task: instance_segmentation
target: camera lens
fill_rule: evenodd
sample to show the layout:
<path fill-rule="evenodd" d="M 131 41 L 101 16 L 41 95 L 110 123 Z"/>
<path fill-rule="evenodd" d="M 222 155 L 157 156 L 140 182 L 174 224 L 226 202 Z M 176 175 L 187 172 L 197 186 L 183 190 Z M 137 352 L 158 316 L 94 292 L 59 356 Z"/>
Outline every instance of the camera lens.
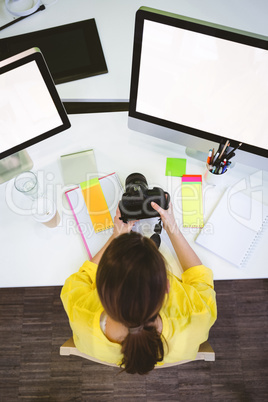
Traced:
<path fill-rule="evenodd" d="M 129 187 L 133 187 L 139 189 L 139 187 L 144 187 L 142 188 L 146 189 L 148 188 L 148 184 L 146 179 L 145 176 L 139 173 L 131 173 L 126 179 L 125 185 L 127 190 Z"/>

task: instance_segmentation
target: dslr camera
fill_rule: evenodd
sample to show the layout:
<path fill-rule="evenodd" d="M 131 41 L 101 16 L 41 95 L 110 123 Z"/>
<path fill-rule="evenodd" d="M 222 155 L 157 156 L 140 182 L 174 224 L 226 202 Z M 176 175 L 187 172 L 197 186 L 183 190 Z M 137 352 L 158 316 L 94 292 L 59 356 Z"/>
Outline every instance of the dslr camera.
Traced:
<path fill-rule="evenodd" d="M 151 202 L 154 202 L 164 209 L 168 209 L 170 199 L 170 195 L 162 189 L 158 187 L 154 187 L 151 189 L 148 188 L 148 184 L 146 178 L 142 174 L 138 173 L 133 173 L 126 178 L 125 187 L 125 191 L 119 204 L 119 208 L 121 213 L 121 218 L 125 224 L 126 223 L 131 220 L 137 220 L 155 217 L 159 217 L 158 212 L 154 210 L 151 206 Z"/>

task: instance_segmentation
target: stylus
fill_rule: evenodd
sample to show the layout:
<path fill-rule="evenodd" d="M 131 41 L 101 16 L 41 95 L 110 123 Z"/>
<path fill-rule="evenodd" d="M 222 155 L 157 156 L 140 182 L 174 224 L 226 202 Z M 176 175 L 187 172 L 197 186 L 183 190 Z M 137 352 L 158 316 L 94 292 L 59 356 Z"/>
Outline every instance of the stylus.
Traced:
<path fill-rule="evenodd" d="M 45 9 L 45 5 L 41 5 L 37 10 L 30 14 L 26 16 L 22 16 L 13 20 L 10 22 L 6 24 L 1 27 L 0 26 L 0 31 L 20 21 L 38 12 L 39 11 L 41 11 Z"/>

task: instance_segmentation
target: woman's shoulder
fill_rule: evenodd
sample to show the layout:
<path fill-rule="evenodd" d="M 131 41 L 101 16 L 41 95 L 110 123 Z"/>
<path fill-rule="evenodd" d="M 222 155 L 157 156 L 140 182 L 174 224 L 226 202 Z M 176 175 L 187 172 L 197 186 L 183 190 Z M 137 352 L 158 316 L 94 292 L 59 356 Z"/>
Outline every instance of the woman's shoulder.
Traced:
<path fill-rule="evenodd" d="M 211 287 L 213 287 L 213 271 L 209 268 L 203 265 L 199 265 L 189 268 L 183 272 L 182 277 L 182 282 L 185 283 L 191 284 L 193 285 L 197 283 L 202 283 L 206 284 Z"/>
<path fill-rule="evenodd" d="M 172 282 L 173 281 L 174 281 L 178 283 L 188 283 L 197 282 L 199 281 L 208 283 L 209 285 L 213 284 L 213 271 L 209 268 L 204 265 L 199 265 L 188 268 L 187 270 L 186 270 L 180 275 L 178 275 L 170 270 L 168 270 L 168 276 Z"/>
<path fill-rule="evenodd" d="M 213 285 L 213 274 L 211 270 L 203 265 L 198 265 L 200 266 L 191 267 L 182 274 L 182 278 L 180 279 L 173 275 L 170 276 L 170 291 L 163 306 L 166 314 L 170 317 L 172 316 L 177 317 L 187 316 L 195 311 L 195 312 L 207 310 L 208 304 L 214 303 L 215 297 L 215 293 Z"/>

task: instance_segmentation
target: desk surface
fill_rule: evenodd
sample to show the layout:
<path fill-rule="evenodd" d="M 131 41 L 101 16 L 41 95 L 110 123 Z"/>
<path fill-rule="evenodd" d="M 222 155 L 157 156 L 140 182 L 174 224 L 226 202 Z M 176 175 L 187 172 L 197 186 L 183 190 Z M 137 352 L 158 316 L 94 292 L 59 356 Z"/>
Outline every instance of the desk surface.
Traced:
<path fill-rule="evenodd" d="M 132 131 L 127 128 L 127 112 L 71 116 L 72 128 L 32 147 L 28 150 L 35 163 L 34 169 L 38 174 L 39 181 L 49 196 L 55 199 L 62 219 L 58 227 L 51 229 L 34 221 L 32 217 L 27 215 L 30 206 L 28 198 L 22 196 L 14 189 L 13 180 L 0 186 L 0 242 L 1 246 L 0 283 L 2 287 L 62 285 L 67 276 L 76 271 L 88 257 L 69 208 L 66 201 L 60 167 L 60 155 L 91 148 L 94 149 L 98 171 L 102 175 L 116 171 L 122 183 L 129 174 L 135 172 L 143 173 L 147 179 L 149 186 L 158 185 L 170 193 L 175 207 L 175 213 L 180 225 L 182 215 L 176 206 L 182 178 L 165 176 L 166 157 L 185 157 L 184 147 Z M 198 229 L 182 229 L 183 233 L 203 262 L 214 271 L 215 279 L 267 278 L 267 252 L 266 247 L 268 239 L 267 232 L 257 252 L 253 254 L 245 271 L 238 269 L 194 243 Z M 236 186 L 238 190 L 247 188 L 253 191 L 262 191 L 264 200 L 268 205 L 268 173 L 256 172 L 263 175 L 257 187 L 249 188 L 256 170 L 238 164 L 232 170 L 226 186 Z M 217 203 L 225 188 L 221 187 L 213 187 L 204 183 L 203 189 L 204 201 L 204 216 L 206 220 Z M 204 164 L 191 158 L 187 158 L 187 174 L 204 174 Z"/>
<path fill-rule="evenodd" d="M 72 125 L 71 129 L 30 148 L 29 152 L 34 162 L 34 170 L 38 172 L 39 182 L 44 183 L 48 194 L 56 200 L 62 219 L 60 225 L 54 229 L 49 229 L 41 224 L 36 223 L 27 213 L 29 206 L 27 198 L 19 199 L 13 187 L 13 181 L 0 185 L 0 286 L 33 286 L 62 285 L 67 276 L 78 269 L 87 257 L 86 253 L 65 198 L 60 169 L 60 155 L 90 148 L 94 148 L 99 172 L 104 174 L 117 171 L 123 184 L 128 174 L 137 171 L 145 175 L 150 185 L 159 185 L 174 195 L 180 184 L 180 178 L 165 177 L 166 157 L 185 157 L 184 148 L 161 140 L 130 131 L 127 127 L 127 113 L 110 113 L 93 115 L 74 115 L 70 117 Z M 137 0 L 61 0 L 55 1 L 48 0 L 52 5 L 45 10 L 23 20 L 2 31 L 1 38 L 95 17 L 109 71 L 108 74 L 63 84 L 56 86 L 62 99 L 128 99 L 129 93 L 135 12 L 144 2 Z M 267 16 L 268 12 L 268 3 L 261 0 L 217 0 L 146 0 L 146 6 L 160 9 L 268 36 Z M 259 253 L 254 254 L 246 271 L 241 271 L 193 243 L 196 236 L 195 230 L 183 232 L 190 243 L 200 256 L 204 263 L 213 269 L 216 279 L 234 279 L 267 277 L 266 263 L 267 253 L 263 243 Z M 245 185 L 248 189 L 254 169 L 238 166 L 232 172 L 230 185 Z M 205 219 L 217 203 L 224 189 L 204 186 Z M 203 173 L 204 165 L 188 157 L 187 164 L 187 173 Z M 267 174 L 263 173 L 261 184 L 255 190 L 263 191 L 264 201 L 268 204 L 268 181 Z M 0 4 L 0 25 L 9 22 L 13 18 L 6 12 L 3 0 Z"/>

